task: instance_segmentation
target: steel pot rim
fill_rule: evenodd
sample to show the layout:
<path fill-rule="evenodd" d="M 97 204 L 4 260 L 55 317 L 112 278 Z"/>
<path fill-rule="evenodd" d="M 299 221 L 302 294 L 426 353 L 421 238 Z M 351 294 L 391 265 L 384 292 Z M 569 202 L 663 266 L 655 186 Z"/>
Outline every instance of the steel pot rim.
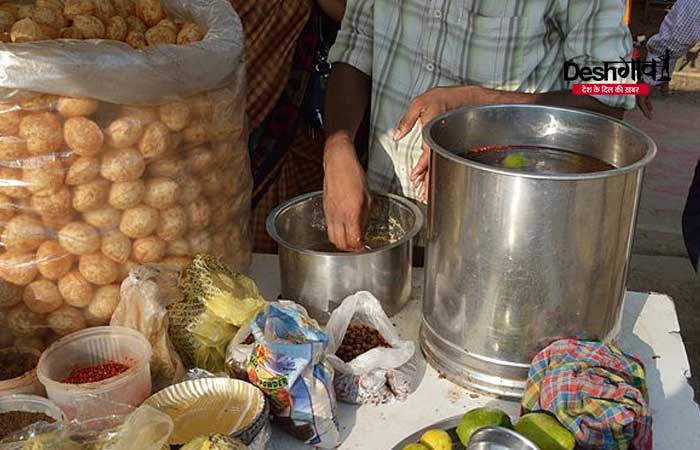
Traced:
<path fill-rule="evenodd" d="M 457 163 L 481 170 L 501 175 L 531 179 L 570 181 L 591 180 L 602 179 L 640 170 L 650 163 L 655 157 L 657 153 L 657 145 L 651 137 L 640 129 L 621 120 L 602 114 L 578 109 L 561 107 L 530 104 L 499 104 L 495 105 L 466 106 L 446 112 L 433 119 L 422 129 L 423 140 L 428 143 L 429 147 L 443 157 Z M 579 174 L 540 174 L 521 172 L 499 168 L 460 157 L 439 145 L 432 137 L 431 130 L 442 121 L 451 116 L 469 111 L 478 110 L 505 109 L 543 109 L 590 116 L 614 122 L 629 130 L 640 137 L 645 142 L 647 149 L 645 156 L 632 164 L 619 168 L 598 172 Z"/>
<path fill-rule="evenodd" d="M 412 228 L 406 232 L 402 238 L 392 244 L 369 250 L 358 253 L 324 252 L 306 249 L 292 244 L 286 240 L 278 233 L 276 224 L 280 215 L 292 206 L 306 201 L 312 198 L 323 195 L 323 191 L 315 191 L 295 197 L 280 204 L 269 214 L 266 220 L 266 229 L 271 238 L 279 245 L 287 249 L 304 255 L 315 256 L 345 258 L 356 258 L 368 255 L 384 252 L 403 245 L 412 240 L 420 231 L 424 224 L 424 216 L 421 210 L 414 203 L 407 199 L 398 195 L 387 193 L 380 193 L 370 192 L 371 196 L 376 196 L 385 197 L 409 209 L 413 215 L 415 220 Z"/>

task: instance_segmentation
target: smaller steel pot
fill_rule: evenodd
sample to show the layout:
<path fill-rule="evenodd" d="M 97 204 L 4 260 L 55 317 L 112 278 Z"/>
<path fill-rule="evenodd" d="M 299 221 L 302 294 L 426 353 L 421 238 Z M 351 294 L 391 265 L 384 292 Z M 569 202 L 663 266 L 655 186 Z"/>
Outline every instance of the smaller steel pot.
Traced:
<path fill-rule="evenodd" d="M 277 207 L 267 218 L 267 231 L 279 245 L 279 259 L 283 298 L 294 300 L 306 307 L 312 317 L 323 323 L 327 321 L 331 313 L 344 298 L 362 290 L 368 291 L 378 298 L 387 314 L 391 316 L 399 312 L 410 298 L 412 271 L 412 241 L 423 226 L 423 216 L 418 207 L 406 199 L 391 194 L 373 194 L 369 223 L 369 231 L 383 227 L 390 230 L 396 240 L 392 243 L 360 253 L 345 253 L 330 251 L 324 217 L 322 192 L 314 192 L 297 197 Z"/>

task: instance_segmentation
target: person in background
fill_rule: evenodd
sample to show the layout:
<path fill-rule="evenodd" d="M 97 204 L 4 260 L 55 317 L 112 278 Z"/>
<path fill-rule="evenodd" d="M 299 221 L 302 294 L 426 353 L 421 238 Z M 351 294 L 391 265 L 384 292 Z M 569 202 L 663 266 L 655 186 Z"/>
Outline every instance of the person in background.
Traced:
<path fill-rule="evenodd" d="M 254 250 L 260 252 L 275 252 L 276 246 L 265 230 L 265 218 L 278 204 L 303 193 L 321 189 L 323 176 L 322 162 L 323 142 L 322 132 L 313 126 L 305 113 L 305 103 L 312 92 L 318 53 L 324 51 L 323 24 L 339 23 L 345 8 L 345 0 L 301 0 L 274 2 L 255 0 L 230 0 L 241 19 L 246 36 L 247 108 L 249 123 L 249 147 L 254 181 L 251 222 Z"/>
<path fill-rule="evenodd" d="M 650 38 L 647 44 L 647 61 L 659 61 L 666 57 L 667 51 L 670 57 L 669 66 L 672 73 L 679 58 L 687 54 L 700 40 L 700 0 L 677 0 L 662 23 L 659 32 Z M 653 109 L 651 91 L 649 96 L 637 96 L 637 104 L 644 115 L 651 120 L 653 116 Z M 668 93 L 668 81 L 663 82 L 645 75 L 644 82 L 649 84 L 651 88 L 658 88 L 662 94 Z"/>
<path fill-rule="evenodd" d="M 324 209 L 331 242 L 343 250 L 362 250 L 362 225 L 370 203 L 369 191 L 393 192 L 412 199 L 425 201 L 427 197 L 429 152 L 422 142 L 420 127 L 441 113 L 465 105 L 509 103 L 532 103 L 582 108 L 621 118 L 625 109 L 634 108 L 634 96 L 574 96 L 563 76 L 564 61 L 570 60 L 588 67 L 601 66 L 604 61 L 630 60 L 633 40 L 624 22 L 625 4 L 619 0 L 516 0 L 505 2 L 475 0 L 348 0 L 344 20 L 329 59 L 334 64 L 326 99 L 326 138 L 324 156 Z M 366 174 L 361 166 L 353 143 L 362 118 L 371 103 L 369 167 Z"/>
<path fill-rule="evenodd" d="M 661 25 L 659 33 L 653 36 L 647 44 L 647 61 L 658 60 L 664 57 L 667 51 L 670 57 L 669 66 L 672 72 L 678 59 L 689 52 L 700 40 L 700 0 L 677 0 Z M 695 171 L 682 217 L 682 226 L 685 244 L 691 261 L 696 271 L 698 270 L 698 262 L 700 255 L 700 160 Z M 653 119 L 653 108 L 650 90 L 650 96 L 637 96 L 637 103 L 640 109 L 648 119 Z M 645 82 L 649 83 L 650 87 L 661 87 L 659 81 L 645 76 Z"/>

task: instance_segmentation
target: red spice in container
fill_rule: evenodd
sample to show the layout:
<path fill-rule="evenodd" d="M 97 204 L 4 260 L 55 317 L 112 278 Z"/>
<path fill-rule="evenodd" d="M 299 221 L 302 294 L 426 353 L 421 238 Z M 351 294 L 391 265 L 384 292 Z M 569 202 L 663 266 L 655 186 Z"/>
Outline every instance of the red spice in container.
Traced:
<path fill-rule="evenodd" d="M 81 384 L 97 382 L 112 378 L 125 372 L 129 369 L 129 366 L 114 362 L 107 362 L 105 363 L 82 368 L 75 368 L 63 382 L 67 384 Z"/>

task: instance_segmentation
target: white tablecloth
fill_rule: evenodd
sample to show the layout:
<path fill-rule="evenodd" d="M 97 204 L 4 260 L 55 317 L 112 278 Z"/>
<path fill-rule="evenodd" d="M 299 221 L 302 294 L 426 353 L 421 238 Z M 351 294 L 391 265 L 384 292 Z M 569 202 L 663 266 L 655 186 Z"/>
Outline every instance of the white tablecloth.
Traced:
<path fill-rule="evenodd" d="M 700 410 L 693 400 L 693 392 L 686 379 L 690 376 L 690 369 L 673 301 L 666 295 L 628 292 L 623 318 L 623 329 L 618 343 L 624 350 L 641 356 L 646 366 L 651 403 L 654 419 L 654 446 L 656 450 L 700 450 Z M 339 449 L 388 450 L 408 435 L 432 423 L 461 414 L 475 407 L 487 405 L 502 408 L 516 418 L 519 412 L 518 404 L 471 393 L 438 376 L 432 368 L 427 367 L 419 388 L 406 402 L 379 406 L 353 406 L 340 403 L 339 420 L 343 442 Z M 280 291 L 279 273 L 276 255 L 255 255 L 251 274 L 267 299 L 276 299 Z M 420 321 L 420 300 L 422 293 L 422 271 L 417 270 L 414 276 L 413 298 L 406 308 L 393 319 L 402 337 L 417 338 Z M 296 441 L 279 430 L 275 430 L 271 450 L 305 450 L 310 447 Z"/>

